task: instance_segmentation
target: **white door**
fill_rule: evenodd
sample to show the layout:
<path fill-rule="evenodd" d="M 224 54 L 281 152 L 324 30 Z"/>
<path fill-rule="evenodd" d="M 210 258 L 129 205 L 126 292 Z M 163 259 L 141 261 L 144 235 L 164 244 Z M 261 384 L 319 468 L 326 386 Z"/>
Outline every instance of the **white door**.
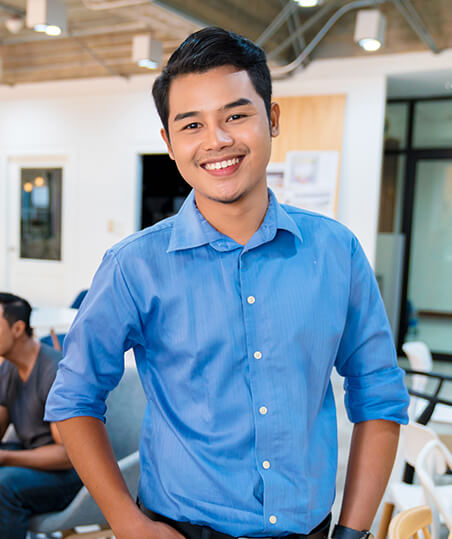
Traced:
<path fill-rule="evenodd" d="M 67 302 L 65 295 L 66 264 L 65 259 L 65 228 L 63 220 L 63 209 L 65 201 L 65 173 L 66 161 L 63 156 L 52 158 L 37 158 L 29 157 L 10 159 L 8 167 L 7 192 L 8 201 L 7 258 L 6 271 L 7 287 L 10 291 L 27 299 L 34 306 L 64 306 Z"/>

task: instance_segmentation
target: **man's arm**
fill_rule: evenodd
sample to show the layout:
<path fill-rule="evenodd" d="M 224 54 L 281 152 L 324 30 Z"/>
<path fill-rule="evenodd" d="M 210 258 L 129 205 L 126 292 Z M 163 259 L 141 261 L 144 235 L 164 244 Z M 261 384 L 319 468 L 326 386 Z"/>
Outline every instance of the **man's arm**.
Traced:
<path fill-rule="evenodd" d="M 57 423 L 60 434 L 73 464 L 83 482 L 99 506 L 110 525 L 117 539 L 181 539 L 182 537 L 177 531 L 163 523 L 150 521 L 138 508 L 131 496 L 117 464 L 106 430 L 101 420 L 87 416 L 82 416 L 61 421 Z"/>
<path fill-rule="evenodd" d="M 390 476 L 398 445 L 400 425 L 392 421 L 380 420 L 370 420 L 355 424 L 351 442 L 344 494 L 339 522 L 340 525 L 359 530 L 369 530 L 383 495 Z"/>
<path fill-rule="evenodd" d="M 14 450 L 0 450 L 0 466 L 17 466 L 42 470 L 65 470 L 73 467 L 69 459 L 55 424 L 51 422 L 51 431 L 54 443 L 39 447 L 34 449 Z"/>

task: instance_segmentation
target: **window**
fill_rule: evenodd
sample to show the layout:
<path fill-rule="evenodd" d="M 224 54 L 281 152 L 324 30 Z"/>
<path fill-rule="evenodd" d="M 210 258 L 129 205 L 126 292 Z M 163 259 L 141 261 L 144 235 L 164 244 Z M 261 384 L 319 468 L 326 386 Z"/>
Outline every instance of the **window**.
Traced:
<path fill-rule="evenodd" d="M 32 168 L 21 168 L 21 215 L 20 238 L 20 257 L 30 259 L 61 260 L 61 227 L 62 183 L 62 168 L 48 168 L 44 169 Z"/>

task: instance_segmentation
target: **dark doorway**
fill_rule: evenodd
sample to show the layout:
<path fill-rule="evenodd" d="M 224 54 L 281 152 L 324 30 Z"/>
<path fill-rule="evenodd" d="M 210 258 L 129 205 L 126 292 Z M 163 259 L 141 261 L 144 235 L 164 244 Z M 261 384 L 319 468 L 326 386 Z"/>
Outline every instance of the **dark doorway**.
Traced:
<path fill-rule="evenodd" d="M 141 229 L 148 227 L 165 218 L 177 213 L 187 195 L 189 194 L 191 187 L 184 181 L 177 168 L 173 160 L 166 154 L 152 154 L 150 155 L 142 155 L 142 192 L 141 215 Z"/>

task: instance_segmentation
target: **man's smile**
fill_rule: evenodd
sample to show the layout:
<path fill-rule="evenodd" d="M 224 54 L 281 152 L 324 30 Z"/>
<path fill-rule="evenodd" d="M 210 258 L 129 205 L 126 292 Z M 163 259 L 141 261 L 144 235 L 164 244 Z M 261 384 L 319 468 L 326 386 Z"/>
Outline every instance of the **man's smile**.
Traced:
<path fill-rule="evenodd" d="M 230 175 L 236 172 L 245 156 L 243 155 L 238 156 L 224 157 L 220 159 L 212 160 L 202 163 L 200 166 L 210 174 L 216 176 L 223 176 Z"/>

